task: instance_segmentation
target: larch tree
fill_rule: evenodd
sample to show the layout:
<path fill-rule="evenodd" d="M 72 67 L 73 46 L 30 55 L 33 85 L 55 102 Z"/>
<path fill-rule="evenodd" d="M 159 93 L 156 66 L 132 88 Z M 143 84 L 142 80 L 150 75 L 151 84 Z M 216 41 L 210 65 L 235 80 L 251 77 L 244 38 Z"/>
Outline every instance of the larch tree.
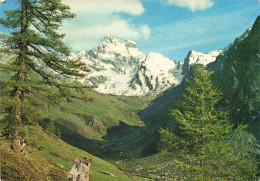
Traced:
<path fill-rule="evenodd" d="M 0 83 L 1 92 L 0 95 L 0 110 L 7 115 L 4 120 L 9 120 L 9 126 L 12 125 L 15 127 L 29 122 L 33 122 L 43 118 L 41 107 L 44 102 L 53 103 L 60 99 L 65 99 L 69 100 L 76 98 L 85 100 L 89 99 L 84 90 L 87 86 L 76 82 L 78 81 L 64 81 L 70 78 L 84 77 L 88 70 L 85 64 L 77 61 L 64 59 L 69 53 L 69 50 L 62 41 L 65 35 L 60 30 L 63 20 L 74 18 L 76 15 L 70 12 L 70 7 L 62 3 L 62 0 L 15 0 L 17 9 L 5 11 L 5 18 L 0 18 L 0 25 L 8 29 L 8 33 L 4 34 L 0 34 L 0 41 L 2 45 L 0 48 L 1 55 L 11 55 L 12 59 L 0 63 L 1 76 Z"/>
<path fill-rule="evenodd" d="M 244 128 L 244 126 L 239 126 L 234 129 L 234 125 L 230 124 L 228 119 L 229 111 L 221 111 L 216 108 L 217 103 L 221 100 L 222 94 L 220 90 L 214 87 L 209 77 L 213 73 L 207 71 L 204 66 L 198 65 L 193 68 L 193 73 L 186 80 L 187 85 L 185 90 L 182 95 L 182 99 L 176 103 L 176 108 L 170 110 L 170 115 L 175 121 L 181 131 L 178 135 L 173 133 L 167 129 L 160 129 L 161 141 L 166 144 L 166 148 L 162 151 L 169 153 L 173 156 L 173 160 L 179 171 L 179 180 L 252 180 L 256 179 L 257 170 L 257 166 L 255 158 L 245 153 L 242 149 L 233 146 L 230 140 L 231 134 Z"/>

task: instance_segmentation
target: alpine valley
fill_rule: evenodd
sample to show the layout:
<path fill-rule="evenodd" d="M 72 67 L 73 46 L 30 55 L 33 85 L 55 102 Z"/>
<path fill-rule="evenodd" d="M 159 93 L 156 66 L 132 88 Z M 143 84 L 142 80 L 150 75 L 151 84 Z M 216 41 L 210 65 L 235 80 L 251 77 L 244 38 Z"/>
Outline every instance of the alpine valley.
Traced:
<path fill-rule="evenodd" d="M 63 179 L 65 174 L 69 170 L 74 157 L 87 157 L 93 159 L 93 180 L 169 180 L 174 177 L 175 166 L 160 150 L 162 146 L 160 140 L 159 128 L 176 129 L 174 122 L 169 116 L 169 110 L 175 106 L 174 101 L 179 100 L 183 91 L 187 84 L 186 79 L 191 72 L 194 65 L 201 64 L 207 67 L 207 69 L 214 72 L 211 76 L 214 84 L 224 92 L 224 96 L 218 108 L 230 109 L 232 124 L 248 124 L 247 128 L 241 134 L 234 136 L 234 144 L 238 144 L 249 152 L 260 155 L 260 46 L 260 15 L 252 27 L 246 30 L 244 34 L 237 38 L 226 47 L 206 53 L 199 52 L 192 50 L 188 52 L 184 61 L 172 60 L 161 54 L 153 52 L 146 54 L 142 53 L 135 42 L 130 40 L 122 40 L 110 35 L 106 36 L 97 48 L 89 51 L 82 50 L 76 53 L 71 53 L 66 59 L 70 61 L 77 61 L 86 63 L 90 70 L 84 78 L 74 78 L 68 81 L 78 81 L 84 84 L 95 86 L 87 91 L 92 100 L 86 103 L 76 99 L 69 102 L 65 101 L 56 105 L 49 103 L 45 111 L 47 120 L 60 130 L 61 134 L 59 140 L 45 124 L 38 126 L 27 126 L 22 129 L 37 135 L 32 138 L 27 135 L 24 136 L 28 144 L 28 151 L 31 157 L 27 158 L 12 153 L 7 143 L 3 143 L 3 162 L 8 166 L 2 170 L 8 176 L 16 173 L 27 179 L 36 173 L 40 178 L 49 175 L 50 180 Z M 15 58 L 8 54 L 0 54 L 0 60 L 3 64 Z M 20 164 L 24 164 L 24 168 L 17 168 L 12 164 L 14 160 L 19 160 Z M 53 169 L 52 172 L 42 169 L 44 164 Z M 8 74 L 0 73 L 1 80 L 8 78 Z M 111 173 L 116 177 L 107 176 L 101 173 L 103 171 Z M 35 164 L 34 169 L 25 170 L 31 167 L 31 163 Z M 49 146 L 41 139 L 42 137 L 49 142 Z M 38 166 L 34 160 L 41 162 Z M 45 65 L 39 65 L 43 70 Z"/>

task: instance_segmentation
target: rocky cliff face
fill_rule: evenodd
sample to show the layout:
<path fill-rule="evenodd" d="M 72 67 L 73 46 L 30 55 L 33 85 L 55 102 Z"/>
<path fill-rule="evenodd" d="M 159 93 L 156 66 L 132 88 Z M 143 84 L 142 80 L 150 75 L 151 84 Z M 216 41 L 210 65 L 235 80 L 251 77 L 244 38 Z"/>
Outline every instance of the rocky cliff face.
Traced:
<path fill-rule="evenodd" d="M 158 94 L 175 85 L 179 84 L 182 80 L 181 69 L 183 64 L 179 62 L 170 59 L 158 53 L 150 53 L 146 55 L 139 51 L 136 43 L 130 40 L 123 41 L 112 36 L 106 36 L 101 44 L 94 50 L 88 52 L 84 51 L 81 51 L 75 54 L 73 52 L 67 59 L 73 59 L 87 63 L 91 71 L 88 76 L 80 81 L 87 84 L 91 84 L 97 86 L 96 90 L 99 92 L 118 95 L 135 96 L 142 96 L 150 94 Z"/>

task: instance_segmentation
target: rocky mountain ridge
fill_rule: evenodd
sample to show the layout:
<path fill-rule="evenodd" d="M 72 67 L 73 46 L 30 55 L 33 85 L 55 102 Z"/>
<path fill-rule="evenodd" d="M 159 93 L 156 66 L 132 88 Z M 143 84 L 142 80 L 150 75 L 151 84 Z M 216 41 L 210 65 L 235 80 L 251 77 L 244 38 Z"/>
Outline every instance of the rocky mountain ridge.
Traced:
<path fill-rule="evenodd" d="M 213 78 L 217 86 L 221 87 L 224 93 L 223 105 L 233 110 L 233 117 L 236 122 L 248 123 L 254 125 L 259 124 L 260 116 L 260 75 L 260 47 L 259 42 L 260 36 L 259 32 L 260 26 L 260 15 L 256 20 L 252 28 L 247 29 L 244 34 L 236 38 L 233 43 L 230 44 L 228 50 L 218 57 L 216 61 L 208 65 L 209 69 L 214 71 Z"/>

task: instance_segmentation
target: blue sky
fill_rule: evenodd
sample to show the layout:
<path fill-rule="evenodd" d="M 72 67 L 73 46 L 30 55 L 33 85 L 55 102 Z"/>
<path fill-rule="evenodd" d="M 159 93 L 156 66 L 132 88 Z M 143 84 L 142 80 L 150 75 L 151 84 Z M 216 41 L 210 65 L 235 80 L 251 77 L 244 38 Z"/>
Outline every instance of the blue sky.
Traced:
<path fill-rule="evenodd" d="M 154 52 L 162 53 L 172 59 L 179 60 L 183 60 L 189 50 L 207 52 L 225 47 L 252 25 L 255 20 L 260 13 L 260 4 L 259 0 L 66 0 L 64 1 L 72 7 L 72 11 L 77 14 L 77 18 L 71 21 L 66 21 L 61 30 L 67 34 L 65 41 L 72 49 L 73 51 L 94 49 L 103 39 L 107 35 L 113 35 L 124 40 L 128 39 L 136 41 L 140 50 L 145 53 Z M 14 7 L 10 3 L 0 4 L 0 15 L 3 16 L 3 9 L 7 7 Z M 0 26 L 0 31 L 3 31 Z"/>

